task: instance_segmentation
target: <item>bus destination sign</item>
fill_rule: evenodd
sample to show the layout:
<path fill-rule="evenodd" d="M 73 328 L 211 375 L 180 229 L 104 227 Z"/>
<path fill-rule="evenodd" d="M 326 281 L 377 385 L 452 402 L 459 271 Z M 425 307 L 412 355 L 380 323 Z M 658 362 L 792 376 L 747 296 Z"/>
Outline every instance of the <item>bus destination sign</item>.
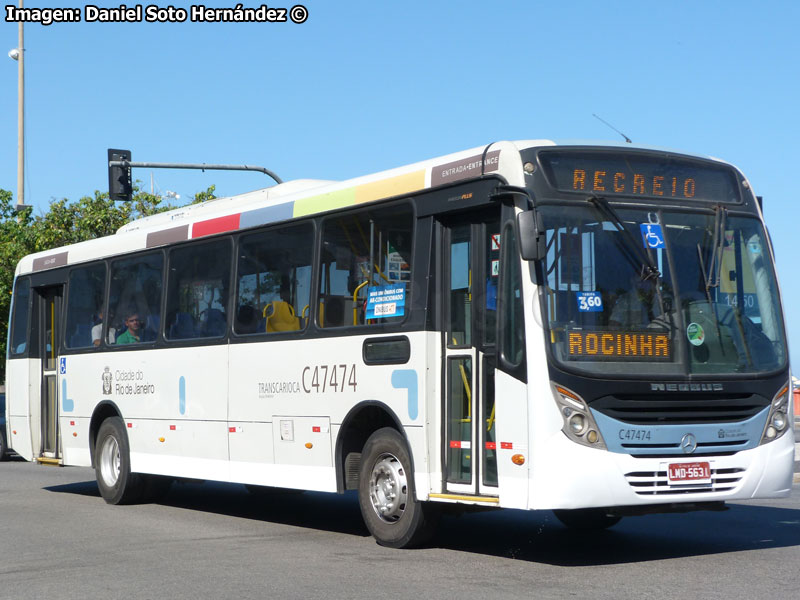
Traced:
<path fill-rule="evenodd" d="M 568 357 L 572 359 L 669 361 L 671 357 L 671 346 L 669 334 L 663 333 L 639 332 L 607 332 L 576 330 L 569 330 L 567 334 L 567 341 Z"/>
<path fill-rule="evenodd" d="M 577 192 L 607 196 L 613 195 L 731 203 L 740 203 L 740 198 L 738 189 L 732 170 L 721 166 L 701 164 L 683 159 L 634 154 L 583 152 L 558 152 L 548 151 L 539 154 L 550 184 L 560 191 Z"/>

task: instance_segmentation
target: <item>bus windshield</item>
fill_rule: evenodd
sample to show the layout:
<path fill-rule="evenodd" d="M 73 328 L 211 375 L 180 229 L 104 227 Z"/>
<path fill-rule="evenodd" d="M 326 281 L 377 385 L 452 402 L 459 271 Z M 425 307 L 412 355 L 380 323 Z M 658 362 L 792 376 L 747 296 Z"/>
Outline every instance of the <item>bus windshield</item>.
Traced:
<path fill-rule="evenodd" d="M 549 341 L 553 358 L 567 369 L 600 374 L 682 375 L 771 372 L 785 366 L 787 354 L 775 277 L 763 227 L 757 218 L 729 215 L 724 208 L 687 212 L 668 209 L 610 207 L 607 202 L 590 201 L 583 205 L 540 207 L 546 230 L 545 291 L 543 298 L 549 329 Z"/>

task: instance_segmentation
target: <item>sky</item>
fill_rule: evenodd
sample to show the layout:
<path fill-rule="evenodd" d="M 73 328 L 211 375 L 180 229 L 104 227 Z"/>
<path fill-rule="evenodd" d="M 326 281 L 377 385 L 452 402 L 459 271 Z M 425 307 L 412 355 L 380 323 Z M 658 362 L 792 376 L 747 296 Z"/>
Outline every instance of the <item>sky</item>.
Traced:
<path fill-rule="evenodd" d="M 26 203 L 43 213 L 52 199 L 75 199 L 107 189 L 106 149 L 131 149 L 134 161 L 243 164 L 265 166 L 285 180 L 303 178 L 343 180 L 502 140 L 534 139 L 620 141 L 620 136 L 592 115 L 598 115 L 638 143 L 722 158 L 740 167 L 764 202 L 765 217 L 774 243 L 792 357 L 800 353 L 800 289 L 797 273 L 800 210 L 796 199 L 800 169 L 798 99 L 800 95 L 800 3 L 789 1 L 541 1 L 535 0 L 406 2 L 303 0 L 308 19 L 302 23 L 145 23 L 146 7 L 168 8 L 169 2 L 142 4 L 143 22 L 85 22 L 85 3 L 24 2 L 26 8 L 64 7 L 81 10 L 81 22 L 25 25 Z M 134 178 L 160 193 L 175 192 L 184 200 L 213 184 L 221 197 L 273 185 L 264 174 L 134 169 Z M 0 188 L 17 193 L 17 62 L 0 55 Z M 18 24 L 0 20 L 0 51 L 18 46 Z M 211 0 L 205 8 L 230 8 L 237 3 Z M 277 2 L 269 7 L 291 9 L 294 4 Z M 94 6 L 118 8 L 120 4 L 99 2 Z M 258 8 L 261 3 L 243 2 L 244 8 Z"/>

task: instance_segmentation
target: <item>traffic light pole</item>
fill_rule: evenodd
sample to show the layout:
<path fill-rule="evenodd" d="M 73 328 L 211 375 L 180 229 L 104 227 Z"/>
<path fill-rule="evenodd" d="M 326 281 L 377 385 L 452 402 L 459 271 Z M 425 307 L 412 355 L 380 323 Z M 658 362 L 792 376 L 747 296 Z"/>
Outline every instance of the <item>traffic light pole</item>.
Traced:
<path fill-rule="evenodd" d="M 134 162 L 128 160 L 131 152 L 124 150 L 115 150 L 109 149 L 108 167 L 109 171 L 109 190 L 111 198 L 115 200 L 130 200 L 132 196 L 131 168 L 156 168 L 210 170 L 232 170 L 261 172 L 269 176 L 279 184 L 284 183 L 274 172 L 263 167 L 250 165 L 197 164 L 172 163 Z"/>

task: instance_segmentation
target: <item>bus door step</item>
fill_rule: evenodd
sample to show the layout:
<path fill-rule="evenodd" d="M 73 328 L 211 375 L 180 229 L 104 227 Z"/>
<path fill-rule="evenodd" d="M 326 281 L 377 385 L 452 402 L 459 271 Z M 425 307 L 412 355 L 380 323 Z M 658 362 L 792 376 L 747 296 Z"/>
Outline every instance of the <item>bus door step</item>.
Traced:
<path fill-rule="evenodd" d="M 38 457 L 34 460 L 39 464 L 47 466 L 63 466 L 63 461 L 58 458 L 42 457 Z"/>

